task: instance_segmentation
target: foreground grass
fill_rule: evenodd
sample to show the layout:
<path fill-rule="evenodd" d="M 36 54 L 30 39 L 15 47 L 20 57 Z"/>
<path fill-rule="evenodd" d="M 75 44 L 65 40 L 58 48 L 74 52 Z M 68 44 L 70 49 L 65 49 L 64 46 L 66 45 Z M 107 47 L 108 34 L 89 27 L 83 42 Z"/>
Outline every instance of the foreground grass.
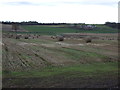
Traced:
<path fill-rule="evenodd" d="M 47 67 L 40 70 L 35 71 L 23 72 L 12 72 L 8 74 L 3 73 L 3 88 L 9 87 L 9 88 L 13 87 L 28 88 L 51 88 L 56 87 L 63 88 L 61 87 L 77 88 L 111 88 L 118 87 L 118 63 L 116 62 L 107 62 L 105 63 L 101 63 L 83 64 L 75 65 L 71 66 L 55 67 Z"/>
<path fill-rule="evenodd" d="M 119 73 L 117 72 L 118 70 L 118 62 L 108 62 L 104 63 L 99 63 L 83 64 L 75 65 L 71 66 L 55 67 L 50 66 L 42 69 L 41 70 L 24 72 L 11 72 L 8 74 L 7 75 L 4 71 L 3 74 L 3 76 L 7 77 L 11 76 L 9 77 L 23 78 L 38 77 L 47 77 L 59 75 L 59 76 L 62 75 L 66 76 L 67 77 L 73 77 L 71 76 L 75 77 L 86 76 L 90 76 L 96 74 L 100 74 L 110 72 L 115 73 Z"/>

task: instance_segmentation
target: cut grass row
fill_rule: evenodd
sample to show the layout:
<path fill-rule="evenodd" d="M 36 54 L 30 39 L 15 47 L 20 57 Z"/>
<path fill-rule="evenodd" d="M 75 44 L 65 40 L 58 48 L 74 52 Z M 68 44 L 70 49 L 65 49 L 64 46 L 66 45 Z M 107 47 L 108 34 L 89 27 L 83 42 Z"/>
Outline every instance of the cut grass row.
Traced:
<path fill-rule="evenodd" d="M 90 59 L 94 59 L 90 61 L 93 62 L 93 60 L 96 61 L 95 59 L 99 58 L 102 59 L 106 59 L 107 57 L 107 56 L 100 54 L 94 53 L 96 52 L 91 52 L 80 50 L 78 50 L 70 48 L 44 48 L 50 51 L 52 51 L 59 54 L 59 55 L 63 55 L 69 58 L 70 59 L 80 61 L 84 60 L 84 58 L 86 62 L 86 60 Z M 83 61 L 83 62 L 84 62 L 84 61 Z"/>
<path fill-rule="evenodd" d="M 102 54 L 96 53 L 99 51 L 95 52 L 90 51 L 92 52 L 89 51 L 85 51 L 81 49 L 82 50 L 78 50 L 73 48 L 74 49 L 70 48 L 50 48 L 46 47 L 45 49 L 45 47 L 37 46 L 32 46 L 28 48 L 33 48 L 33 50 L 39 50 L 39 48 L 41 52 L 42 50 L 45 51 L 47 50 L 46 54 L 48 51 L 48 53 L 51 52 L 58 53 L 60 56 L 62 54 L 63 56 L 63 52 L 65 56 L 74 60 L 79 60 L 85 58 L 83 59 L 87 58 L 86 59 L 89 57 L 90 58 L 95 58 L 93 59 L 98 58 L 104 59 L 108 57 L 107 56 Z M 31 40 L 33 41 L 29 40 L 23 40 L 25 39 L 19 41 L 21 41 L 27 42 L 28 43 L 32 42 L 33 43 L 41 43 L 41 40 L 37 39 L 39 40 Z M 48 40 L 44 42 L 45 44 Z M 47 43 L 51 43 L 53 42 L 49 42 Z M 82 48 L 84 48 L 83 46 Z M 97 50 L 96 48 L 95 50 Z"/>

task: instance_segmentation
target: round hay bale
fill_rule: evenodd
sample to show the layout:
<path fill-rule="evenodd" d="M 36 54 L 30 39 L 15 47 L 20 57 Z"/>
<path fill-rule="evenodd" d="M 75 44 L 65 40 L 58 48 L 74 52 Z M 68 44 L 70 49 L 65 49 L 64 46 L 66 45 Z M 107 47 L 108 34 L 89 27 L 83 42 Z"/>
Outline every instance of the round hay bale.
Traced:
<path fill-rule="evenodd" d="M 52 40 L 53 39 L 57 38 L 55 36 L 51 36 Z"/>
<path fill-rule="evenodd" d="M 31 37 L 30 33 L 28 36 Z"/>
<path fill-rule="evenodd" d="M 26 35 L 24 39 L 29 39 L 28 35 L 27 37 Z"/>
<path fill-rule="evenodd" d="M 15 38 L 17 39 L 20 39 L 20 36 L 18 35 L 17 34 Z"/>
<path fill-rule="evenodd" d="M 53 38 L 53 36 L 50 37 Z"/>
<path fill-rule="evenodd" d="M 86 37 L 85 40 L 86 43 L 91 43 L 92 42 L 92 38 L 90 37 Z"/>
<path fill-rule="evenodd" d="M 14 35 L 9 35 L 9 38 L 12 38 L 13 36 Z"/>
<path fill-rule="evenodd" d="M 36 36 L 36 38 L 39 38 L 39 36 Z"/>
<path fill-rule="evenodd" d="M 64 41 L 64 37 L 60 36 L 58 37 L 58 41 Z"/>

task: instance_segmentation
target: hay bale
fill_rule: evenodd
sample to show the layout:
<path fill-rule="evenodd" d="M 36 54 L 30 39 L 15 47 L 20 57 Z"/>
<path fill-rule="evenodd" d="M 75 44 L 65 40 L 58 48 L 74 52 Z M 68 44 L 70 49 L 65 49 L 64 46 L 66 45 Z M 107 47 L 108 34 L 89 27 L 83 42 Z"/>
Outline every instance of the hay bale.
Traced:
<path fill-rule="evenodd" d="M 37 38 L 39 38 L 38 34 L 36 37 Z"/>
<path fill-rule="evenodd" d="M 50 37 L 53 38 L 53 36 Z"/>
<path fill-rule="evenodd" d="M 90 37 L 86 37 L 85 40 L 86 43 L 91 43 L 92 42 L 92 38 Z"/>
<path fill-rule="evenodd" d="M 16 35 L 15 39 L 16 37 L 16 39 L 20 39 L 21 36 L 20 35 Z"/>
<path fill-rule="evenodd" d="M 17 36 L 14 38 L 19 39 L 20 39 L 20 36 Z"/>
<path fill-rule="evenodd" d="M 13 36 L 11 33 L 8 38 L 12 38 Z"/>
<path fill-rule="evenodd" d="M 30 33 L 28 36 L 31 37 Z"/>
<path fill-rule="evenodd" d="M 58 41 L 64 41 L 64 37 L 60 36 L 58 37 Z"/>
<path fill-rule="evenodd" d="M 27 37 L 26 35 L 24 39 L 29 39 L 28 35 Z"/>
<path fill-rule="evenodd" d="M 57 38 L 55 36 L 51 36 L 52 40 L 53 39 Z"/>

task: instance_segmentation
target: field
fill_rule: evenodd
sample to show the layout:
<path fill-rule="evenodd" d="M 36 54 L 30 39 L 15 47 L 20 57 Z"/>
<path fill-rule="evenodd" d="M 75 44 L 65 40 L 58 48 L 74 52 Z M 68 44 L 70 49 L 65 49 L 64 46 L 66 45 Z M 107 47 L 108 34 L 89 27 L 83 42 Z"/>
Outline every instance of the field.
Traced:
<path fill-rule="evenodd" d="M 95 26 L 97 27 L 92 30 L 86 30 L 74 27 L 72 27 L 69 25 L 20 25 L 19 28 L 21 30 L 17 30 L 18 32 L 16 33 L 29 34 L 34 34 L 49 35 L 53 35 L 67 33 L 118 33 L 118 30 L 114 28 L 113 28 L 103 25 L 98 24 L 98 25 Z M 9 31 L 13 31 L 12 28 L 12 26 L 10 25 L 4 25 L 3 23 L 2 27 L 3 25 L 3 32 Z"/>
<path fill-rule="evenodd" d="M 96 39 L 92 39 L 92 43 L 86 43 L 84 39 L 82 38 L 66 37 L 65 36 L 64 41 L 58 41 L 57 39 L 53 39 L 50 35 L 36 34 L 35 36 L 32 32 L 30 37 L 34 37 L 36 38 L 23 39 L 25 38 L 16 39 L 13 37 L 9 38 L 7 33 L 4 33 L 3 36 L 2 48 L 3 62 L 2 60 L 3 68 L 3 88 L 9 87 L 10 88 L 18 88 L 16 87 L 25 88 L 78 88 L 118 88 L 118 39 Z M 76 31 L 74 32 L 75 29 L 70 29 L 67 27 L 49 27 L 50 28 L 43 26 L 24 26 L 24 29 L 33 32 L 38 32 L 43 30 L 47 32 L 52 32 L 52 29 L 55 33 L 59 34 L 64 33 L 75 33 Z M 113 37 L 117 38 L 117 35 L 111 34 L 111 37 Z M 99 37 L 103 37 L 100 34 Z M 115 31 L 111 31 L 109 32 L 113 32 Z M 22 33 L 22 35 L 26 35 L 24 34 Z M 57 30 L 55 29 L 58 28 Z"/>
<path fill-rule="evenodd" d="M 116 29 L 114 29 L 104 25 L 95 25 L 98 27 L 93 30 L 86 30 L 74 28 L 75 27 L 71 28 L 70 26 L 64 25 L 32 25 L 34 26 L 30 25 L 25 25 L 21 27 L 24 28 L 24 29 L 29 31 L 32 32 L 36 32 L 44 34 L 48 34 L 48 33 L 52 35 L 53 34 L 69 33 L 116 33 L 119 31 Z"/>

